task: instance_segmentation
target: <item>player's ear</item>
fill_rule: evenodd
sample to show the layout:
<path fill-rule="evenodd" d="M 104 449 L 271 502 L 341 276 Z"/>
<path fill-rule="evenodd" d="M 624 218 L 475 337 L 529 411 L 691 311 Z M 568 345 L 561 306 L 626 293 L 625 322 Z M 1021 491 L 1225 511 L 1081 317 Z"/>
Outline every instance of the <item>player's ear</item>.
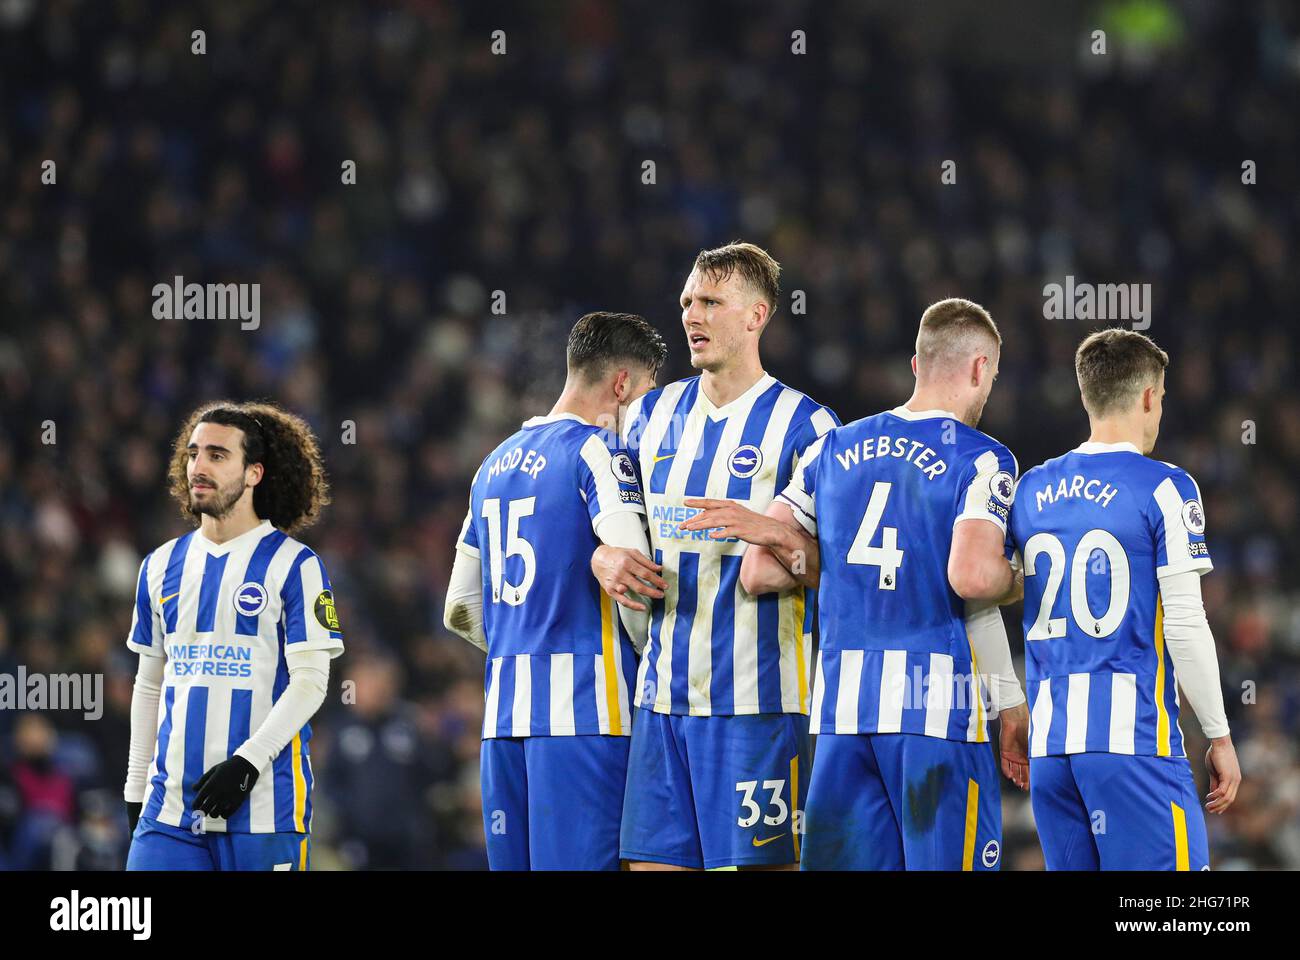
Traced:
<path fill-rule="evenodd" d="M 771 312 L 767 303 L 761 299 L 756 301 L 752 310 L 749 328 L 761 334 L 765 328 Z"/>
<path fill-rule="evenodd" d="M 258 485 L 264 476 L 264 464 L 260 463 L 249 464 L 246 468 L 246 484 L 252 486 Z"/>
<path fill-rule="evenodd" d="M 625 404 L 630 396 L 632 388 L 632 378 L 631 373 L 627 368 L 622 368 L 617 371 L 613 385 L 615 397 L 620 404 Z"/>
<path fill-rule="evenodd" d="M 917 355 L 914 354 L 911 359 L 911 368 L 915 378 L 916 375 L 917 377 L 918 369 Z"/>

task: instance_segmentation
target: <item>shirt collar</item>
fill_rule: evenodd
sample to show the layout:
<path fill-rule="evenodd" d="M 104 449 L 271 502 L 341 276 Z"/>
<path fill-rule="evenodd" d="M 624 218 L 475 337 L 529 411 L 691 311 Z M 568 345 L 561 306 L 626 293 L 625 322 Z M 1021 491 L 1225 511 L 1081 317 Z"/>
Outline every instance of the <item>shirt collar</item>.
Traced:
<path fill-rule="evenodd" d="M 563 412 L 554 415 L 538 416 L 532 418 L 522 423 L 522 428 L 527 428 L 567 420 L 571 420 L 580 423 L 590 425 L 584 419 L 577 415 L 569 412 Z"/>
<path fill-rule="evenodd" d="M 760 378 L 743 393 L 722 406 L 717 406 L 712 402 L 703 389 L 702 378 L 698 392 L 698 401 L 703 409 L 711 416 L 715 414 L 725 414 L 736 409 L 741 409 L 745 407 L 776 382 L 774 377 L 764 372 Z"/>
<path fill-rule="evenodd" d="M 215 543 L 207 538 L 202 532 L 201 527 L 195 531 L 195 538 L 209 553 L 223 554 L 228 552 L 238 545 L 247 540 L 259 540 L 274 529 L 269 519 L 264 519 L 258 525 L 231 539 L 219 544 Z"/>
<path fill-rule="evenodd" d="M 1132 452 L 1140 455 L 1138 448 L 1130 442 L 1124 441 L 1113 443 L 1107 443 L 1092 441 L 1087 441 L 1076 448 L 1075 452 L 1087 454 L 1094 454 L 1116 452 Z"/>
<path fill-rule="evenodd" d="M 956 414 L 942 409 L 935 409 L 923 411 L 912 411 L 905 406 L 900 405 L 889 412 L 902 419 L 913 421 L 940 417 L 955 420 L 961 420 Z"/>

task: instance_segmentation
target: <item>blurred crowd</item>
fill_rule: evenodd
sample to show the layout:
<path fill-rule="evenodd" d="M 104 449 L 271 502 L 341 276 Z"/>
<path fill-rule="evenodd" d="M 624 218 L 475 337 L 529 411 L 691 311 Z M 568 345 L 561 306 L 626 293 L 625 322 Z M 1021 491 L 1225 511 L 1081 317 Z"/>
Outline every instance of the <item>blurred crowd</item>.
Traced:
<path fill-rule="evenodd" d="M 562 383 L 564 338 L 587 309 L 638 311 L 664 330 L 672 348 L 664 380 L 690 375 L 675 300 L 696 251 L 740 237 L 763 245 L 783 264 L 785 297 L 762 346 L 768 371 L 852 420 L 907 399 L 914 325 L 928 302 L 958 294 L 988 306 L 1005 335 L 1001 374 L 982 423 L 1029 467 L 1087 438 L 1072 371 L 1073 348 L 1098 322 L 1044 318 L 1045 283 L 1151 283 L 1151 334 L 1172 356 L 1158 456 L 1187 468 L 1201 484 L 1215 569 L 1204 587 L 1245 782 L 1235 808 L 1208 825 L 1216 868 L 1300 868 L 1300 503 L 1297 130 L 1300 18 L 1290 4 L 1156 3 L 1055 4 L 1038 31 L 972 42 L 981 5 L 938 4 L 926 13 L 844 0 L 782 5 L 567 2 L 512 6 L 416 0 L 368 5 L 216 0 L 183 6 L 152 0 L 9 0 L 0 18 L 0 671 L 103 673 L 104 713 L 0 711 L 0 868 L 120 868 L 127 840 L 122 800 L 134 659 L 124 647 L 140 557 L 187 527 L 164 489 L 170 442 L 191 408 L 213 398 L 273 398 L 309 420 L 323 443 L 335 499 L 304 537 L 329 568 L 347 646 L 310 740 L 317 786 L 313 846 L 317 869 L 485 867 L 478 786 L 483 654 L 441 628 L 442 599 L 471 477 L 482 457 L 528 416 L 547 412 Z M 261 323 L 154 319 L 152 287 L 179 276 L 196 283 L 260 282 Z M 1028 802 L 1004 783 L 1007 868 L 1042 867 Z M 1181 721 L 1202 787 L 1204 741 L 1189 710 Z M 1016 609 L 1008 614 L 1014 651 L 1023 651 Z M 1096 27 L 1107 29 L 1107 53 L 1090 50 Z"/>

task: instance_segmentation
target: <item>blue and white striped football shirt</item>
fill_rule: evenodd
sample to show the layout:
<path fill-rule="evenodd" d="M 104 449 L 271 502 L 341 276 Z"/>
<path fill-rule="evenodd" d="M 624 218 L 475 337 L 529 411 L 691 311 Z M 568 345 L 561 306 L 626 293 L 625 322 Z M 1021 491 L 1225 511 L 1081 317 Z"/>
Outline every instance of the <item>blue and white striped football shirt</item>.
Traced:
<path fill-rule="evenodd" d="M 1192 571 L 1202 575 L 1212 568 L 1199 489 L 1184 469 L 1143 456 L 1131 443 L 1088 443 L 1028 471 L 1020 481 L 1010 529 L 1025 568 L 1026 693 L 1030 703 L 1030 757 L 1092 752 L 1167 757 L 1185 757 L 1174 663 L 1164 640 L 1160 577 Z"/>
<path fill-rule="evenodd" d="M 959 521 L 974 519 L 992 522 L 1005 533 L 1017 464 L 1007 447 L 943 410 L 915 412 L 902 406 L 837 428 L 810 448 L 782 495 L 804 527 L 818 538 L 821 559 L 819 644 L 810 732 L 816 734 L 908 733 L 966 742 L 986 742 L 989 696 L 968 636 L 966 603 L 949 586 L 947 570 L 954 528 Z"/>
<path fill-rule="evenodd" d="M 174 827 L 191 829 L 195 782 L 212 766 L 229 758 L 261 724 L 290 681 L 285 653 L 295 650 L 324 650 L 337 657 L 344 649 L 329 580 L 320 558 L 308 547 L 265 522 L 222 544 L 211 543 L 197 529 L 163 545 L 145 557 L 139 571 L 136 600 L 127 647 L 141 654 L 166 657 L 154 758 L 150 765 L 142 815 Z M 202 817 L 205 832 L 310 832 L 312 776 L 308 746 L 312 728 L 307 723 L 273 761 L 271 771 L 263 771 L 247 800 L 229 820 Z"/>
<path fill-rule="evenodd" d="M 636 651 L 610 599 L 590 571 L 591 556 L 600 543 L 594 530 L 603 517 L 618 512 L 645 513 L 635 466 L 614 435 L 568 413 L 530 419 L 491 453 L 477 471 L 457 549 L 481 559 L 484 625 L 487 647 L 483 738 L 590 735 L 630 736 L 629 690 L 635 668 Z"/>
<path fill-rule="evenodd" d="M 669 586 L 665 597 L 653 604 L 649 639 L 638 674 L 636 703 L 657 712 L 700 716 L 769 713 L 807 713 L 809 705 L 809 665 L 813 609 L 802 588 L 755 597 L 744 590 L 738 578 L 745 542 L 709 539 L 706 531 L 680 531 L 677 525 L 699 511 L 682 502 L 693 497 L 728 498 L 761 513 L 788 482 L 797 459 L 815 439 L 839 424 L 832 411 L 765 374 L 749 390 L 721 408 L 711 403 L 696 376 L 650 392 L 629 408 L 623 434 L 642 474 L 651 547 Z"/>

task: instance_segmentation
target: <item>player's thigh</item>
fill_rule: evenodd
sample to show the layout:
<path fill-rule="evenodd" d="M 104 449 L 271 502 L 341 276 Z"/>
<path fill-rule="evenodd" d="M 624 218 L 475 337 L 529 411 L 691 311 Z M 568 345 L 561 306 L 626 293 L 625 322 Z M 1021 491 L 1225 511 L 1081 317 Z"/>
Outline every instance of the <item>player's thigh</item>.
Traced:
<path fill-rule="evenodd" d="M 807 717 L 800 714 L 762 714 L 718 717 L 681 717 L 686 736 L 690 778 L 705 868 L 763 866 L 794 864 L 800 860 L 801 816 L 807 793 L 810 754 Z"/>
<path fill-rule="evenodd" d="M 228 833 L 214 836 L 213 840 L 218 869 L 225 871 L 260 872 L 269 871 L 304 872 L 309 869 L 310 839 L 308 834 L 292 832 L 275 833 Z"/>
<path fill-rule="evenodd" d="M 620 830 L 625 792 L 629 744 L 628 736 L 578 736 L 535 737 L 524 740 L 527 773 L 530 863 L 533 870 L 618 870 Z"/>
<path fill-rule="evenodd" d="M 801 854 L 801 870 L 901 870 L 904 866 L 901 832 L 882 782 L 868 735 L 821 734 L 817 740 L 805 811 L 805 826 Z"/>
<path fill-rule="evenodd" d="M 683 718 L 639 708 L 634 711 L 620 841 L 621 857 L 626 860 L 700 869 L 703 863 L 691 781 L 686 754 L 686 742 L 680 728 Z"/>
<path fill-rule="evenodd" d="M 168 826 L 147 818 L 141 818 L 132 837 L 126 865 L 128 871 L 174 870 L 179 871 L 212 871 L 218 868 L 209 847 L 207 837 L 203 835 L 193 835 L 190 831 Z"/>
<path fill-rule="evenodd" d="M 1080 791 L 1092 815 L 1101 870 L 1208 870 L 1208 848 L 1204 820 L 1187 759 L 1099 754 L 1080 754 L 1071 758 Z"/>
<path fill-rule="evenodd" d="M 528 784 L 523 740 L 511 738 L 489 738 L 481 741 L 480 772 L 480 787 L 487 855 L 490 870 L 526 870 L 530 867 L 529 850 Z"/>
<path fill-rule="evenodd" d="M 1001 810 L 1000 779 L 991 744 L 948 740 L 916 734 L 870 734 L 886 788 L 901 826 L 906 870 L 998 870 L 1001 856 Z"/>
<path fill-rule="evenodd" d="M 1098 870 L 1100 865 L 1090 813 L 1076 784 L 1070 756 L 1044 756 L 1030 759 L 1030 800 L 1046 868 L 1050 870 Z"/>

